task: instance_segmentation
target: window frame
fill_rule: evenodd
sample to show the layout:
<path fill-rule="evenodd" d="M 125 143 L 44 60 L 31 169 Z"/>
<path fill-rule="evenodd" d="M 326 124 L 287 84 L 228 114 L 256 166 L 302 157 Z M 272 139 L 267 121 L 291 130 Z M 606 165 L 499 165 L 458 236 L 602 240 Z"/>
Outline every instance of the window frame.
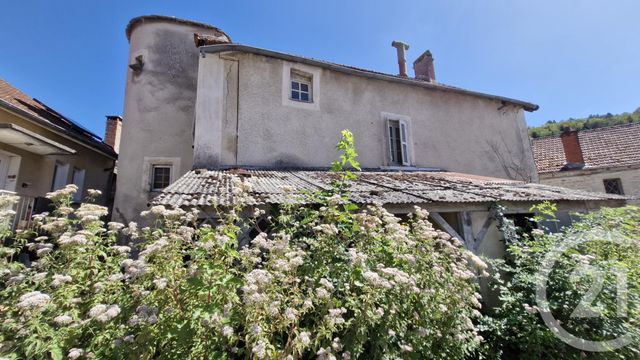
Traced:
<path fill-rule="evenodd" d="M 173 165 L 164 163 L 155 163 L 150 165 L 150 175 L 149 188 L 151 192 L 160 192 L 169 186 L 170 186 L 173 180 Z M 159 168 L 168 169 L 168 178 L 167 185 L 163 187 L 156 187 L 156 169 L 161 169 Z"/>
<path fill-rule="evenodd" d="M 305 103 L 313 103 L 313 85 L 314 83 L 313 78 L 313 74 L 302 71 L 295 68 L 291 68 L 289 76 L 289 100 Z M 298 93 L 299 98 L 297 100 L 293 95 L 294 91 Z M 306 94 L 308 99 L 306 100 L 302 99 L 302 94 Z M 306 85 L 307 89 L 306 91 L 302 91 L 302 85 Z M 294 84 L 297 84 L 298 89 L 294 89 Z"/>
<path fill-rule="evenodd" d="M 303 102 L 308 103 L 313 103 L 312 92 L 312 82 L 298 79 L 291 79 L 290 84 L 290 100 Z M 302 85 L 307 85 L 307 91 L 302 91 Z M 297 99 L 293 96 L 294 92 L 298 93 L 299 99 Z M 308 99 L 306 100 L 302 99 L 302 94 L 306 94 Z M 294 84 L 298 84 L 298 89 L 294 89 Z"/>
<path fill-rule="evenodd" d="M 387 145 L 389 149 L 388 156 L 389 156 L 388 161 L 391 166 L 398 166 L 409 167 L 411 166 L 410 153 L 410 134 L 408 121 L 399 117 L 386 117 L 386 131 Z M 394 161 L 395 155 L 397 151 L 397 146 L 400 146 L 400 150 L 399 154 L 402 158 L 398 161 Z M 398 130 L 398 138 L 393 137 L 391 132 L 392 126 Z M 397 140 L 397 143 L 393 142 Z"/>
<path fill-rule="evenodd" d="M 606 179 L 602 179 L 605 193 L 609 194 L 620 195 L 624 195 L 624 190 L 621 179 L 619 178 L 610 178 Z M 618 192 L 611 192 L 610 193 L 608 184 L 611 184 L 609 183 L 614 183 L 617 188 Z"/>

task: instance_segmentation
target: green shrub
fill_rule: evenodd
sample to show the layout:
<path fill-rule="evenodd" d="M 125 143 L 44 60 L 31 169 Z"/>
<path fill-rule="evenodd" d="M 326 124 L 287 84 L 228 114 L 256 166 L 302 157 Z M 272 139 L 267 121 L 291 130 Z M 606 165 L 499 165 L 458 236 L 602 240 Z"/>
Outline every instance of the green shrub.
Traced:
<path fill-rule="evenodd" d="M 494 285 L 499 294 L 501 304 L 490 311 L 480 327 L 487 341 L 483 346 L 488 357 L 533 359 L 548 358 L 560 359 L 603 358 L 620 358 L 633 359 L 640 357 L 640 333 L 638 328 L 640 296 L 640 208 L 631 206 L 625 208 L 605 209 L 582 216 L 581 220 L 559 234 L 545 234 L 539 230 L 528 236 L 520 237 L 508 229 L 514 225 L 506 221 L 502 231 L 513 236 L 507 238 L 507 256 L 505 260 L 491 260 L 494 271 Z M 547 290 L 548 308 L 564 329 L 579 338 L 592 341 L 611 340 L 627 333 L 632 343 L 614 351 L 595 352 L 580 350 L 566 343 L 549 328 L 541 318 L 540 312 L 546 310 L 537 304 L 536 291 L 543 277 L 548 277 Z M 567 249 L 558 259 L 549 275 L 539 272 L 548 254 L 564 245 Z M 621 269 L 626 276 L 626 313 L 619 314 L 620 304 L 617 299 L 620 292 L 617 275 Z M 582 310 L 599 315 L 590 317 L 578 316 L 574 312 L 581 305 Z M 537 208 L 548 215 L 554 209 L 546 204 Z M 596 296 L 592 299 L 587 296 L 593 289 Z M 577 246 L 566 246 L 575 242 Z"/>
<path fill-rule="evenodd" d="M 155 225 L 141 229 L 135 224 L 108 223 L 106 230 L 101 219 L 107 209 L 88 202 L 75 210 L 70 207 L 73 186 L 48 195 L 57 206 L 55 212 L 37 217 L 37 231 L 47 233 L 27 245 L 40 256 L 30 269 L 11 260 L 22 247 L 22 240 L 3 248 L 0 300 L 0 355 L 18 358 L 169 358 L 347 359 L 368 358 L 461 359 L 475 352 L 481 340 L 472 322 L 479 317 L 480 300 L 474 274 L 487 267 L 480 259 L 463 249 L 459 241 L 431 227 L 425 210 L 419 209 L 404 223 L 378 205 L 361 209 L 347 201 L 346 191 L 349 172 L 337 174 L 334 191 L 308 195 L 306 206 L 287 203 L 272 210 L 268 217 L 260 208 L 249 212 L 243 202 L 251 185 L 240 181 L 235 182 L 237 205 L 232 208 L 217 208 L 218 217 L 213 225 L 197 225 L 198 212 L 154 206 L 145 214 Z M 357 168 L 352 137 L 347 132 L 340 145 L 346 155 L 333 166 L 340 172 L 345 164 Z M 239 246 L 239 238 L 259 219 L 266 219 L 268 226 L 245 247 Z M 130 245 L 118 245 L 117 238 L 125 236 Z M 19 240 L 33 235 L 26 232 L 16 236 Z"/>

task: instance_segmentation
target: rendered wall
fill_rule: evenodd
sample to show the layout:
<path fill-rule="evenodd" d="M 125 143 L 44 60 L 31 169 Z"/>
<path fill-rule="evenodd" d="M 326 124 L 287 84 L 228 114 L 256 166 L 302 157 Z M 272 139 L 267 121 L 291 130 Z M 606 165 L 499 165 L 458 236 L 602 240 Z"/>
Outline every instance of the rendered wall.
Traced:
<path fill-rule="evenodd" d="M 135 73 L 127 67 L 124 112 L 118 168 L 118 178 L 114 212 L 114 220 L 127 221 L 137 220 L 140 213 L 157 193 L 149 191 L 150 174 L 149 166 L 156 158 L 174 165 L 173 181 L 192 168 L 193 150 L 194 113 L 199 52 L 194 42 L 194 33 L 207 34 L 214 34 L 213 30 L 189 25 L 158 21 L 149 21 L 138 24 L 131 33 L 128 64 L 135 63 L 135 57 L 142 55 L 144 64 L 142 71 Z"/>
<path fill-rule="evenodd" d="M 335 147 L 342 129 L 349 129 L 354 133 L 360 161 L 364 167 L 374 168 L 389 165 L 384 112 L 409 118 L 412 166 L 421 167 L 436 167 L 454 171 L 505 178 L 511 176 L 496 157 L 496 147 L 511 161 L 519 162 L 530 174 L 533 181 L 537 179 L 522 109 L 512 106 L 504 107 L 497 101 L 344 74 L 319 68 L 313 69 L 319 76 L 319 89 L 315 89 L 317 102 L 314 107 L 305 108 L 286 105 L 283 88 L 288 84 L 283 80 L 289 67 L 307 67 L 264 56 L 242 53 L 222 54 L 209 54 L 200 61 L 195 147 L 196 167 L 234 166 L 307 167 L 328 166 L 338 155 Z M 219 130 L 223 136 L 215 135 Z"/>
<path fill-rule="evenodd" d="M 550 174 L 540 174 L 540 182 L 543 184 L 564 187 L 574 189 L 597 192 L 605 192 L 603 181 L 605 179 L 611 179 L 620 178 L 625 195 L 635 197 L 627 202 L 630 204 L 640 205 L 640 168 L 630 168 L 628 169 L 622 169 L 603 171 L 572 171 Z"/>

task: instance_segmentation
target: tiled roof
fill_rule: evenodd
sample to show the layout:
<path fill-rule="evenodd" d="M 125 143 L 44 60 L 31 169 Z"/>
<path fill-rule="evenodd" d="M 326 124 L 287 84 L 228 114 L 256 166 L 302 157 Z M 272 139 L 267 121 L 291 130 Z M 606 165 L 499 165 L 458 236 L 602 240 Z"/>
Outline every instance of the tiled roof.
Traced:
<path fill-rule="evenodd" d="M 502 179 L 456 173 L 416 171 L 417 172 L 357 172 L 357 179 L 348 183 L 352 202 L 363 204 L 377 203 L 388 204 L 451 203 L 479 203 L 499 201 L 521 201 L 528 202 L 572 200 L 579 201 L 624 200 L 625 198 L 617 195 L 594 193 L 549 186 Z M 338 175 L 327 171 L 307 171 L 303 170 L 287 171 L 265 170 L 192 170 L 168 187 L 152 203 L 176 207 L 224 205 L 234 204 L 234 177 L 251 184 L 252 189 L 248 205 L 283 203 L 287 201 L 295 201 L 305 192 L 330 189 L 332 182 Z"/>
<path fill-rule="evenodd" d="M 624 166 L 640 165 L 640 123 L 633 123 L 602 128 L 578 131 L 578 136 L 585 163 L 584 169 L 593 169 Z M 560 136 L 531 139 L 536 165 L 539 173 L 557 172 L 561 170 L 566 163 L 564 151 Z"/>
<path fill-rule="evenodd" d="M 100 140 L 99 136 L 92 133 L 78 124 L 60 114 L 51 108 L 24 93 L 4 80 L 0 78 L 0 107 L 21 113 L 39 122 L 43 125 L 51 127 L 75 138 L 92 147 L 105 153 L 114 158 L 117 156 L 111 147 Z"/>

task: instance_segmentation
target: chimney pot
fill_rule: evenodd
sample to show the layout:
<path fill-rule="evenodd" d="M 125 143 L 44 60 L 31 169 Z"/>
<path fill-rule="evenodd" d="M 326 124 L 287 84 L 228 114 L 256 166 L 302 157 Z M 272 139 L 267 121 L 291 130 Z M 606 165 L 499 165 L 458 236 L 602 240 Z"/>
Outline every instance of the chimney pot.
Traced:
<path fill-rule="evenodd" d="M 109 115 L 107 116 L 105 132 L 104 142 L 112 147 L 116 153 L 119 153 L 119 147 L 121 135 L 122 123 L 122 117 Z"/>
<path fill-rule="evenodd" d="M 571 128 L 566 128 L 560 136 L 565 154 L 566 163 L 564 169 L 567 170 L 580 168 L 584 167 L 584 162 L 583 153 L 580 144 L 579 140 L 578 131 Z"/>
<path fill-rule="evenodd" d="M 415 78 L 424 81 L 435 82 L 436 79 L 435 75 L 435 71 L 432 53 L 428 50 L 427 50 L 413 62 L 413 66 L 415 74 Z"/>
<path fill-rule="evenodd" d="M 391 45 L 397 49 L 397 54 L 399 69 L 399 76 L 404 77 L 408 77 L 407 71 L 406 60 L 406 55 L 405 57 L 406 52 L 409 48 L 409 45 L 399 41 L 393 41 Z"/>

